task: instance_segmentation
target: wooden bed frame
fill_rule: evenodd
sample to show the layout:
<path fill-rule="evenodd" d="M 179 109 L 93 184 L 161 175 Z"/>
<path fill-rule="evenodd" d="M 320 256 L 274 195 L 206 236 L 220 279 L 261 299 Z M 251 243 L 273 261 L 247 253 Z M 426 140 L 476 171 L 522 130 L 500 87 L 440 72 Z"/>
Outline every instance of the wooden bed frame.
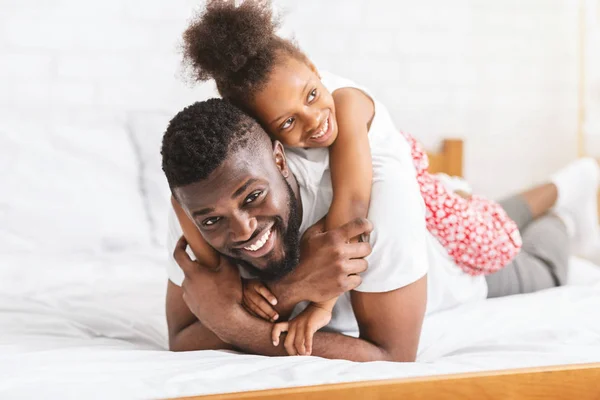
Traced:
<path fill-rule="evenodd" d="M 460 399 L 464 398 L 483 399 L 555 399 L 576 400 L 600 399 L 600 363 L 498 371 L 489 371 L 478 373 L 442 375 L 414 378 L 332 384 L 213 395 L 182 398 L 178 400 L 189 399 L 225 400 L 238 399 L 250 400 L 259 399 L 283 399 L 287 400 L 306 399 L 314 400 L 403 399 Z M 430 164 L 429 171 L 435 173 L 446 173 L 452 176 L 463 176 L 463 141 L 459 139 L 447 139 L 443 141 L 441 151 L 428 153 Z"/>
<path fill-rule="evenodd" d="M 429 163 L 429 167 L 428 171 L 432 173 L 445 173 L 451 176 L 456 176 L 463 177 L 463 150 L 464 144 L 462 139 L 445 139 L 442 143 L 442 149 L 438 152 L 428 152 Z"/>
<path fill-rule="evenodd" d="M 228 400 L 239 399 L 248 400 L 271 399 L 300 400 L 349 400 L 370 399 L 385 400 L 440 399 L 484 399 L 488 400 L 527 399 L 600 400 L 600 363 L 521 369 L 475 373 L 429 376 L 427 377 L 331 384 L 214 395 L 182 398 L 178 400 Z"/>

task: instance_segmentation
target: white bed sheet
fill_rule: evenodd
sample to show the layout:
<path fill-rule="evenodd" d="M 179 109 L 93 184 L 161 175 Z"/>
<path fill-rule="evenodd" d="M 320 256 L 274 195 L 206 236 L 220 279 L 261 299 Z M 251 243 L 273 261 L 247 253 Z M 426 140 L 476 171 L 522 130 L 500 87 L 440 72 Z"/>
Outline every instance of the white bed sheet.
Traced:
<path fill-rule="evenodd" d="M 288 357 L 272 358 L 213 351 L 181 353 L 167 352 L 166 324 L 164 318 L 164 293 L 166 285 L 163 251 L 155 250 L 143 254 L 110 254 L 90 259 L 83 255 L 60 256 L 0 255 L 0 398 L 159 398 L 364 380 L 393 378 L 530 366 L 593 362 L 600 362 L 600 320 L 598 312 L 600 304 L 600 268 L 579 262 L 576 269 L 582 273 L 572 280 L 582 285 L 564 287 L 533 294 L 480 302 L 431 316 L 425 322 L 418 363 L 356 363 L 312 357 Z"/>

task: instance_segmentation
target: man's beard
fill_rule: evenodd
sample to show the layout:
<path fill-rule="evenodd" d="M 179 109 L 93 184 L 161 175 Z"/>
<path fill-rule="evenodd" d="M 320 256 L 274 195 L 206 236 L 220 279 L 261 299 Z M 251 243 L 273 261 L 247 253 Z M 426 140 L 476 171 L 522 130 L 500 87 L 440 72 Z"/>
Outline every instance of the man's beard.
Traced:
<path fill-rule="evenodd" d="M 264 282 L 275 281 L 282 278 L 286 275 L 293 271 L 299 262 L 300 249 L 299 248 L 299 232 L 301 221 L 298 210 L 299 204 L 297 199 L 290 185 L 284 180 L 288 193 L 288 203 L 289 215 L 286 229 L 280 216 L 276 218 L 275 226 L 283 239 L 284 258 L 279 261 L 273 261 L 267 264 L 266 268 L 260 269 L 245 261 L 239 260 L 235 260 L 247 270 Z"/>

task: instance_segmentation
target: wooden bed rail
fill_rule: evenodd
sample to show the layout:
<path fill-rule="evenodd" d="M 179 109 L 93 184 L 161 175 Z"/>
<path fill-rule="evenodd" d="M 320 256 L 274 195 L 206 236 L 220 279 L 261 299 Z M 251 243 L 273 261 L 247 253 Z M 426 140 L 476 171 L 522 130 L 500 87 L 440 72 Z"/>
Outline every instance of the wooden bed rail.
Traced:
<path fill-rule="evenodd" d="M 510 370 L 475 373 L 432 376 L 428 377 L 346 383 L 300 387 L 183 398 L 178 400 L 230 400 L 234 399 L 253 400 L 263 399 L 308 400 L 348 400 L 371 399 L 384 400 L 401 399 L 405 400 L 418 399 L 477 399 L 495 400 L 516 399 L 537 399 L 596 400 L 600 399 L 600 363 Z"/>

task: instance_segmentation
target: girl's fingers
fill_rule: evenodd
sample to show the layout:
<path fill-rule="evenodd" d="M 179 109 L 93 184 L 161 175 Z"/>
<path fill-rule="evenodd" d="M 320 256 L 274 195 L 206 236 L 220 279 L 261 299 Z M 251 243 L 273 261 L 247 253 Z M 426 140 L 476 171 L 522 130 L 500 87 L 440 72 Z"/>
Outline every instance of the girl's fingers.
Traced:
<path fill-rule="evenodd" d="M 274 346 L 278 346 L 280 337 L 283 332 L 287 332 L 289 327 L 289 323 L 287 322 L 283 322 L 275 324 L 272 330 L 272 341 Z"/>
<path fill-rule="evenodd" d="M 284 342 L 284 346 L 289 355 L 292 356 L 297 355 L 297 353 L 294 346 L 296 331 L 292 325 L 291 329 L 288 329 L 288 332 Z"/>
<path fill-rule="evenodd" d="M 305 330 L 305 339 L 306 355 L 311 355 L 312 351 L 313 337 L 315 333 L 311 327 L 307 325 L 306 329 Z"/>
<path fill-rule="evenodd" d="M 305 355 L 306 351 L 304 344 L 305 340 L 305 332 L 306 326 L 307 325 L 303 324 L 302 325 L 297 327 L 297 331 L 295 337 L 295 341 L 294 345 L 297 353 L 300 355 Z"/>

